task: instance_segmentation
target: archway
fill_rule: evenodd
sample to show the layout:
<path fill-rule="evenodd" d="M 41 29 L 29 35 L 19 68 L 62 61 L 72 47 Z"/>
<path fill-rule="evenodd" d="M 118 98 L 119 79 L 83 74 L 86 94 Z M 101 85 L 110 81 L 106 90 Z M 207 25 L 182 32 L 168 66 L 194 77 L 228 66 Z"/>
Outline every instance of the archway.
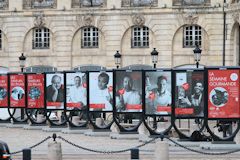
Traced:
<path fill-rule="evenodd" d="M 233 54 L 233 65 L 235 65 L 239 66 L 240 64 L 240 49 L 239 45 L 240 39 L 240 27 L 239 23 L 236 22 L 233 26 L 231 34 L 231 47 L 230 52 L 234 53 Z"/>

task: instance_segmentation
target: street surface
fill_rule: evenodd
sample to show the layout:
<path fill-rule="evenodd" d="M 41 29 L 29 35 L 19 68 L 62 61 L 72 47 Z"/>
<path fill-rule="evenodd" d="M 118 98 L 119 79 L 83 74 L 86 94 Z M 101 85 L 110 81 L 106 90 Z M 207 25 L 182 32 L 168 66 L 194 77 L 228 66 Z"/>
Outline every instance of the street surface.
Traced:
<path fill-rule="evenodd" d="M 40 130 L 25 130 L 21 128 L 10 128 L 0 127 L 0 140 L 5 141 L 9 146 L 10 152 L 14 152 L 28 147 L 33 145 L 39 142 L 48 136 L 52 136 L 52 132 L 44 132 Z M 63 137 L 68 140 L 77 144 L 84 147 L 97 150 L 119 150 L 124 149 L 131 148 L 138 145 L 143 143 L 136 140 L 122 140 L 112 139 L 108 137 L 94 137 L 86 136 L 82 134 L 64 134 L 57 131 L 57 135 Z M 130 159 L 130 152 L 126 152 L 117 154 L 100 154 L 87 151 L 79 149 L 66 143 L 59 139 L 56 141 L 61 142 L 62 146 L 63 159 L 66 160 L 114 160 L 112 159 L 121 160 L 125 160 Z M 182 148 L 171 145 L 170 148 L 170 160 L 226 160 L 235 160 L 240 158 L 240 152 L 223 156 L 224 155 L 218 156 L 205 155 L 191 152 L 186 150 Z M 47 159 L 48 147 L 47 149 L 48 142 L 53 141 L 51 139 L 37 147 L 32 150 L 32 160 L 43 160 Z M 140 148 L 140 160 L 150 160 L 154 159 L 154 155 L 155 143 L 152 143 Z M 13 160 L 22 160 L 22 154 L 18 154 L 13 156 Z M 203 150 L 199 147 L 193 147 L 191 148 L 207 152 L 214 152 L 211 150 Z M 218 150 L 218 152 L 225 152 L 228 150 Z"/>

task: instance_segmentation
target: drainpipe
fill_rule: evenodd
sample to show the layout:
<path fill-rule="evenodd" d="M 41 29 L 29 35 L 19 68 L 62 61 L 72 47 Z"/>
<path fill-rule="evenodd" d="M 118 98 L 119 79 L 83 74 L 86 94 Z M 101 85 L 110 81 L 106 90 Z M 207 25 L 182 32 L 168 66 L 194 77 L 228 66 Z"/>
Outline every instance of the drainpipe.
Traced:
<path fill-rule="evenodd" d="M 225 41 L 226 37 L 226 17 L 225 6 L 226 0 L 224 0 L 223 7 L 223 66 L 225 66 L 225 51 L 226 39 Z"/>

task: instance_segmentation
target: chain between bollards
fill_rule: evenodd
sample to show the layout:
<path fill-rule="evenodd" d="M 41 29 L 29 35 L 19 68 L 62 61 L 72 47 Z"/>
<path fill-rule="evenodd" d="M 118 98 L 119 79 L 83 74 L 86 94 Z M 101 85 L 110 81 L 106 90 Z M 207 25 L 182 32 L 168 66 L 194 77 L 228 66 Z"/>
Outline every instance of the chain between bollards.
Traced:
<path fill-rule="evenodd" d="M 56 143 L 56 139 L 58 138 L 63 141 L 77 148 L 85 150 L 92 152 L 98 153 L 109 154 L 120 153 L 130 151 L 133 149 L 139 148 L 144 146 L 150 143 L 155 141 L 155 140 L 159 138 L 160 138 L 162 142 L 164 139 L 165 138 L 180 147 L 190 151 L 193 152 L 206 155 L 225 155 L 237 152 L 240 152 L 240 149 L 233 150 L 225 152 L 205 152 L 198 150 L 193 149 L 185 146 L 175 141 L 168 137 L 163 134 L 161 134 L 157 137 L 153 138 L 150 140 L 142 144 L 138 145 L 134 147 L 129 147 L 131 148 L 126 149 L 111 151 L 110 150 L 106 151 L 97 150 L 84 147 L 76 144 L 60 136 L 57 136 L 56 133 L 53 133 L 52 137 L 50 136 L 47 137 L 41 141 L 34 145 L 30 147 L 27 148 L 32 149 L 38 146 L 48 140 L 52 138 L 54 143 L 55 141 Z M 10 153 L 12 155 L 17 154 L 23 152 L 23 150 L 19 150 L 21 151 L 18 151 Z"/>
<path fill-rule="evenodd" d="M 48 140 L 52 138 L 49 136 L 47 137 L 41 141 L 37 143 L 36 144 L 29 147 L 28 148 L 32 149 L 38 146 Z M 9 153 L 12 155 L 17 154 L 22 152 L 22 150 L 20 150 L 15 152 Z"/>

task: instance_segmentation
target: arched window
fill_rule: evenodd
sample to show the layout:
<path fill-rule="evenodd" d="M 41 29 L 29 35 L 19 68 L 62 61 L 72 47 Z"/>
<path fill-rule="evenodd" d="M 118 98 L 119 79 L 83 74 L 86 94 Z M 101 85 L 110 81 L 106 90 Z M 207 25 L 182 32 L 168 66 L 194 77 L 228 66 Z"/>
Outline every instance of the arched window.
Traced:
<path fill-rule="evenodd" d="M 145 27 L 141 27 L 137 26 L 136 27 L 132 27 L 132 42 L 131 40 L 132 44 L 132 48 L 148 48 L 149 46 L 149 28 L 144 26 Z"/>
<path fill-rule="evenodd" d="M 82 28 L 82 40 L 81 47 L 84 48 L 98 48 L 99 46 L 99 37 L 98 28 L 94 27 L 86 27 Z"/>
<path fill-rule="evenodd" d="M 193 48 L 197 45 L 199 45 L 201 48 L 202 42 L 202 29 L 201 27 L 196 25 L 191 25 L 193 26 L 185 26 L 184 29 L 184 38 L 183 47 L 186 48 Z"/>
<path fill-rule="evenodd" d="M 33 49 L 49 49 L 50 45 L 50 32 L 48 28 L 34 28 L 33 31 Z"/>

